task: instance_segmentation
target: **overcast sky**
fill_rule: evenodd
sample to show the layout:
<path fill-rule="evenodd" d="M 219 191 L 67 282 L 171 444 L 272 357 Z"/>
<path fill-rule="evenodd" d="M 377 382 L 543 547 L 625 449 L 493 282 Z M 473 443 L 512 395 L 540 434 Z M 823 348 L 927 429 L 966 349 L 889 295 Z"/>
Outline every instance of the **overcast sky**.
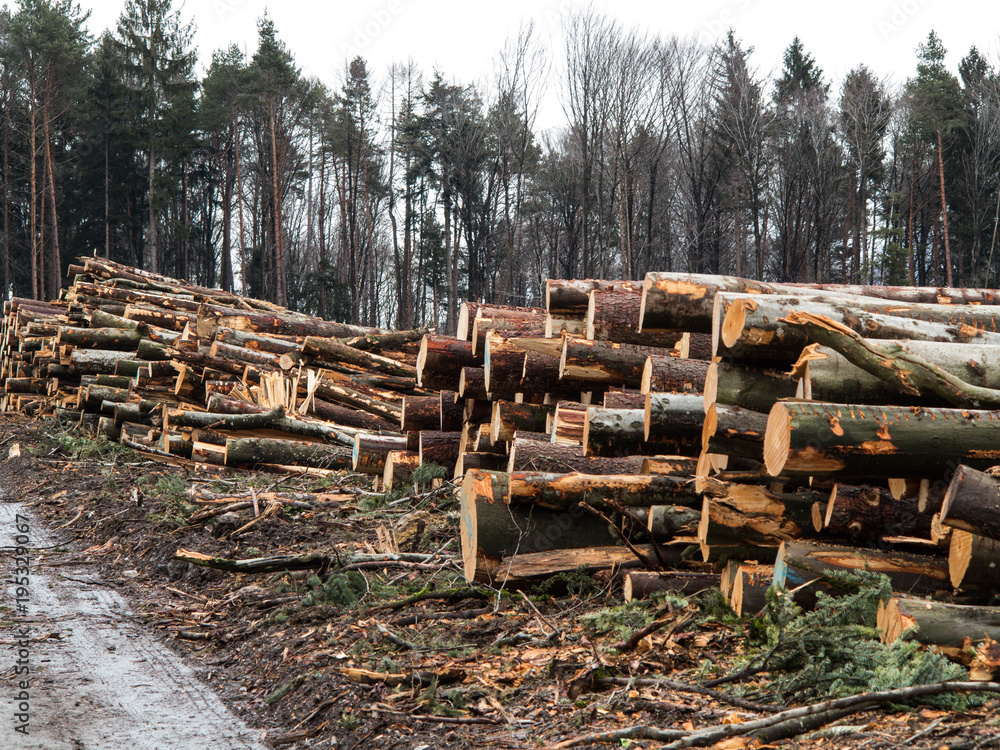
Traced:
<path fill-rule="evenodd" d="M 436 67 L 449 78 L 464 83 L 484 83 L 490 80 L 493 60 L 507 37 L 515 35 L 521 23 L 530 18 L 557 58 L 561 55 L 561 19 L 572 10 L 588 6 L 585 0 L 360 0 L 349 2 L 328 2 L 300 0 L 186 0 L 181 13 L 197 25 L 196 41 L 202 65 L 207 65 L 213 51 L 237 43 L 251 55 L 256 45 L 256 20 L 267 10 L 303 72 L 339 89 L 346 59 L 360 53 L 369 61 L 369 71 L 381 77 L 391 64 L 411 59 L 429 76 Z M 784 49 L 797 34 L 836 89 L 846 72 L 863 62 L 877 74 L 901 83 L 915 71 L 915 48 L 935 29 L 948 50 L 952 70 L 974 44 L 994 63 L 1000 52 L 1000 6 L 988 0 L 841 0 L 825 3 L 775 0 L 596 0 L 589 4 L 625 24 L 656 34 L 698 38 L 712 44 L 731 26 L 746 45 L 754 47 L 754 63 L 763 74 L 779 70 Z M 124 0 L 78 0 L 92 11 L 90 26 L 95 35 L 115 25 Z M 549 105 L 544 108 L 539 126 L 560 124 L 558 72 L 554 68 L 549 80 Z"/>

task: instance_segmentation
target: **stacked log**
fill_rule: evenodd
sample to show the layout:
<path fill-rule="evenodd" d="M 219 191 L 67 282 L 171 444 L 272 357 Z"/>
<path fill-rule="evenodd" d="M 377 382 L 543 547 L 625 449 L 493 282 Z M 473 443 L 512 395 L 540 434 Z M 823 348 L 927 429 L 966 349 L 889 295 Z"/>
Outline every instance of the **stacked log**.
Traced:
<path fill-rule="evenodd" d="M 395 332 L 325 321 L 264 302 L 127 267 L 99 258 L 82 258 L 70 269 L 73 283 L 50 303 L 16 298 L 5 303 L 0 339 L 0 409 L 35 414 L 54 414 L 164 461 L 277 470 L 340 471 L 382 475 L 388 453 L 410 447 L 400 427 L 408 400 L 422 406 L 431 400 L 435 406 L 411 415 L 411 420 L 433 410 L 435 421 L 420 426 L 441 433 L 441 393 L 418 386 L 416 360 L 424 330 Z"/>

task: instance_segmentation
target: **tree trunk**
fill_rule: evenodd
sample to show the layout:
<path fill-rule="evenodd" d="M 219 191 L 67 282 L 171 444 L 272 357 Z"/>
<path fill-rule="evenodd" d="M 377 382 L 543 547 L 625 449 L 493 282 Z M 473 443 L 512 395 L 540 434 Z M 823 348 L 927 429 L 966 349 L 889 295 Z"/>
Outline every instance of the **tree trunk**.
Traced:
<path fill-rule="evenodd" d="M 561 473 L 575 471 L 587 474 L 641 474 L 644 461 L 643 456 L 630 456 L 618 458 L 585 456 L 580 446 L 554 444 L 550 442 L 515 436 L 509 451 L 508 471 L 527 471 Z"/>
<path fill-rule="evenodd" d="M 993 476 L 974 469 L 966 465 L 960 465 L 953 474 L 942 504 L 940 514 L 940 521 L 948 526 L 995 539 L 1000 539 L 1000 482 Z"/>
<path fill-rule="evenodd" d="M 643 333 L 638 332 L 641 292 L 637 289 L 622 291 L 592 291 L 586 314 L 586 338 L 596 340 L 636 345 L 672 348 L 682 336 L 682 332 L 649 330 Z"/>
<path fill-rule="evenodd" d="M 541 433 L 546 432 L 547 420 L 555 411 L 555 405 L 541 405 L 522 403 L 517 403 L 501 400 L 494 402 L 491 423 L 491 437 L 493 444 L 501 441 L 508 442 L 514 440 L 514 433 L 518 430 Z"/>
<path fill-rule="evenodd" d="M 649 355 L 645 361 L 640 387 L 641 393 L 662 392 L 701 394 L 705 393 L 705 381 L 712 364 L 701 360 L 683 359 L 671 356 Z"/>
<path fill-rule="evenodd" d="M 771 476 L 827 476 L 840 478 L 945 477 L 957 461 L 984 468 L 1000 462 L 1000 421 L 995 411 L 841 405 L 816 402 L 784 402 L 775 404 L 770 413 L 765 438 L 765 465 Z"/>
<path fill-rule="evenodd" d="M 263 438 L 228 438 L 226 445 L 225 460 L 227 465 L 249 465 L 265 463 L 270 464 L 290 465 L 339 470 L 350 469 L 352 461 L 351 450 L 342 446 L 326 445 L 321 443 Z"/>
<path fill-rule="evenodd" d="M 580 316 L 586 314 L 590 301 L 590 294 L 594 291 L 636 291 L 641 293 L 643 286 L 642 282 L 627 280 L 596 280 L 592 279 L 578 280 L 567 280 L 547 279 L 546 284 L 546 308 L 549 313 L 567 314 L 573 316 Z"/>
<path fill-rule="evenodd" d="M 355 435 L 352 456 L 352 471 L 367 474 L 384 475 L 387 455 L 393 451 L 405 451 L 407 441 L 406 437 L 400 436 L 383 435 L 359 432 Z"/>

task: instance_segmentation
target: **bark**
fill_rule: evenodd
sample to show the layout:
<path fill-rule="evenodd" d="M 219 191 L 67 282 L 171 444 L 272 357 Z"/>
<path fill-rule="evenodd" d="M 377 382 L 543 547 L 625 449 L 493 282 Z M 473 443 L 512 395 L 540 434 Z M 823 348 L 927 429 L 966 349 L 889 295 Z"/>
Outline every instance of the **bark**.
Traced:
<path fill-rule="evenodd" d="M 945 525 L 994 539 L 1000 539 L 1000 482 L 997 478 L 966 465 L 961 465 L 954 471 L 940 510 L 940 519 Z"/>
<path fill-rule="evenodd" d="M 559 474 L 535 472 L 516 472 L 509 475 L 510 501 L 528 503 L 556 510 L 566 510 L 576 503 L 586 503 L 602 509 L 613 509 L 615 504 L 623 506 L 677 505 L 688 507 L 701 507 L 702 497 L 685 478 L 662 475 L 613 475 Z"/>
<path fill-rule="evenodd" d="M 416 368 L 409 364 L 354 348 L 334 339 L 311 337 L 306 337 L 302 345 L 302 352 L 324 362 L 348 363 L 369 372 L 375 372 L 387 375 L 416 378 Z"/>
<path fill-rule="evenodd" d="M 229 438 L 226 445 L 225 460 L 227 465 L 279 464 L 321 468 L 326 469 L 350 469 L 352 457 L 350 449 L 344 447 L 310 442 L 254 437 L 256 438 Z"/>
<path fill-rule="evenodd" d="M 774 584 L 790 590 L 812 581 L 824 582 L 824 577 L 831 572 L 849 570 L 867 570 L 885 574 L 890 578 L 894 590 L 922 594 L 930 594 L 949 588 L 949 573 L 946 565 L 940 558 L 871 549 L 862 549 L 796 541 L 782 543 L 775 563 Z"/>
<path fill-rule="evenodd" d="M 643 347 L 605 342 L 598 342 L 582 339 L 566 338 L 563 343 L 560 355 L 560 379 L 585 383 L 601 383 L 639 389 L 646 360 L 649 355 L 669 356 L 669 351 L 652 347 Z"/>
<path fill-rule="evenodd" d="M 530 320 L 538 328 L 544 328 L 545 309 L 534 307 L 523 307 L 466 302 L 461 305 L 459 313 L 457 329 L 455 338 L 459 340 L 471 340 L 472 325 L 475 320 L 482 317 L 509 320 Z"/>
<path fill-rule="evenodd" d="M 419 445 L 419 456 L 420 464 L 431 463 L 443 466 L 450 471 L 454 469 L 458 458 L 461 433 L 457 432 L 443 432 L 431 430 L 424 430 L 420 432 Z"/>
<path fill-rule="evenodd" d="M 662 348 L 673 348 L 682 337 L 682 332 L 649 330 L 641 333 L 638 330 L 641 295 L 639 290 L 632 291 L 595 291 L 591 293 L 585 320 L 586 327 L 585 334 L 587 339 Z"/>
<path fill-rule="evenodd" d="M 438 376 L 453 378 L 455 383 L 463 368 L 479 366 L 479 362 L 472 352 L 471 342 L 459 340 L 451 337 L 427 334 L 422 338 L 416 365 L 418 385 L 425 385 L 424 378 L 430 373 Z"/>
<path fill-rule="evenodd" d="M 716 403 L 709 407 L 704 419 L 702 434 L 702 450 L 715 454 L 722 454 L 752 459 L 759 462 L 763 462 L 764 440 L 768 418 L 766 414 Z"/>
<path fill-rule="evenodd" d="M 644 394 L 654 392 L 692 393 L 705 394 L 705 383 L 709 370 L 712 366 L 710 362 L 667 356 L 649 355 L 644 365 L 640 387 L 640 391 Z"/>
<path fill-rule="evenodd" d="M 521 384 L 527 352 L 516 345 L 497 336 L 490 334 L 487 338 L 485 349 L 484 368 L 485 386 L 492 398 L 511 397 L 516 393 L 521 392 Z"/>
<path fill-rule="evenodd" d="M 486 389 L 485 374 L 485 369 L 481 367 L 465 367 L 461 370 L 458 380 L 458 392 L 461 398 L 466 399 L 487 399 L 489 395 Z"/>
<path fill-rule="evenodd" d="M 508 467 L 509 471 L 529 471 L 563 473 L 577 471 L 586 474 L 643 474 L 642 467 L 645 460 L 640 456 L 630 456 L 618 458 L 585 456 L 580 446 L 558 445 L 548 441 L 542 441 L 516 436 L 510 448 Z"/>
<path fill-rule="evenodd" d="M 354 445 L 352 455 L 352 469 L 357 472 L 381 476 L 384 474 L 387 455 L 393 451 L 406 451 L 406 438 L 402 436 L 383 435 L 359 432 L 354 438 Z"/>
<path fill-rule="evenodd" d="M 645 441 L 669 442 L 688 449 L 692 446 L 700 447 L 705 417 L 704 399 L 699 395 L 680 393 L 647 393 L 643 415 L 643 428 Z M 680 450 L 676 453 L 685 453 Z"/>
<path fill-rule="evenodd" d="M 555 409 L 554 405 L 540 405 L 521 403 L 515 403 L 501 400 L 494 402 L 491 424 L 491 437 L 493 444 L 502 441 L 509 442 L 514 439 L 514 433 L 518 430 L 534 432 L 545 432 L 548 417 L 554 413 Z"/>
<path fill-rule="evenodd" d="M 978 640 L 984 637 L 1000 641 L 1000 610 L 993 607 L 948 604 L 927 599 L 898 596 L 889 601 L 880 616 L 879 626 L 883 641 L 890 643 L 896 640 L 906 631 L 913 631 L 910 636 L 922 644 L 957 649 L 965 647 L 967 639 Z"/>
<path fill-rule="evenodd" d="M 604 394 L 603 403 L 603 407 L 607 409 L 630 409 L 645 408 L 646 396 L 642 393 L 638 391 L 625 389 L 617 391 L 609 391 Z"/>
<path fill-rule="evenodd" d="M 903 393 L 895 385 L 867 372 L 854 364 L 834 349 L 816 344 L 807 346 L 795 368 L 809 381 L 812 399 L 842 403 L 850 400 L 867 404 L 917 404 L 929 406 L 947 406 L 948 402 L 932 393 L 910 396 Z M 924 341 L 887 341 L 879 343 L 884 347 L 898 347 L 907 354 L 931 363 L 965 383 L 992 389 L 1000 389 L 1000 348 L 993 346 Z"/>
<path fill-rule="evenodd" d="M 828 318 L 808 313 L 791 312 L 784 321 L 801 330 L 812 340 L 834 349 L 856 366 L 890 385 L 900 392 L 914 398 L 931 394 L 954 406 L 980 408 L 1000 406 L 1000 390 L 982 387 L 965 382 L 927 359 L 914 354 L 895 344 L 880 344 L 864 338 L 850 329 Z"/>
<path fill-rule="evenodd" d="M 626 602 L 648 598 L 654 594 L 664 592 L 670 592 L 690 596 L 709 589 L 718 587 L 720 579 L 719 574 L 707 573 L 661 572 L 635 572 L 626 573 L 623 585 L 623 597 Z"/>
<path fill-rule="evenodd" d="M 440 396 L 418 397 L 405 396 L 403 400 L 400 424 L 403 432 L 409 431 L 432 430 L 440 428 L 441 420 L 441 403 Z"/>
<path fill-rule="evenodd" d="M 439 395 L 440 405 L 440 417 L 438 429 L 442 431 L 461 431 L 464 419 L 464 403 L 460 400 L 457 392 L 449 390 L 442 390 Z"/>
<path fill-rule="evenodd" d="M 642 282 L 627 280 L 562 280 L 548 279 L 546 283 L 546 308 L 549 313 L 556 313 L 576 315 L 586 314 L 589 304 L 591 291 L 642 292 Z"/>

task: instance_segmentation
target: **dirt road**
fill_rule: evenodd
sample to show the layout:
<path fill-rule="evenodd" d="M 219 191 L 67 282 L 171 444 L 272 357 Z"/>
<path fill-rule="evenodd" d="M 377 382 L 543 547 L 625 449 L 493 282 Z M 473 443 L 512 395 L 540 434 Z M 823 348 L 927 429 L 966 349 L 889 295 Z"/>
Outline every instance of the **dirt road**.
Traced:
<path fill-rule="evenodd" d="M 86 565 L 46 567 L 35 550 L 53 549 L 57 542 L 20 503 L 0 503 L 0 546 L 4 584 L 0 612 L 0 672 L 3 697 L 0 712 L 0 747 L 15 749 L 64 750 L 92 750 L 115 749 L 142 750 L 265 749 L 255 732 L 237 718 L 183 660 L 140 626 L 126 601 Z"/>

